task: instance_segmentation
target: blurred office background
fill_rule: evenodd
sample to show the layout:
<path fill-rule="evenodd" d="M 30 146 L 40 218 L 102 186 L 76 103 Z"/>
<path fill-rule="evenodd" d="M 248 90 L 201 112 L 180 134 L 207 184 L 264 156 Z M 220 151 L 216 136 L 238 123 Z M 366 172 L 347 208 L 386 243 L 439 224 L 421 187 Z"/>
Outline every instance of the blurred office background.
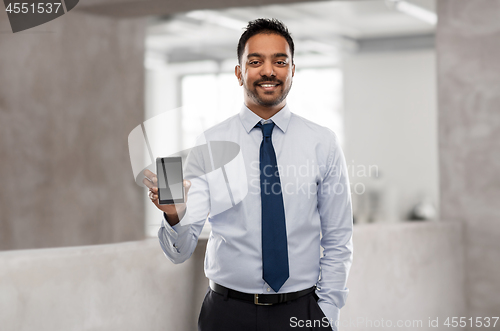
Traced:
<path fill-rule="evenodd" d="M 429 16 L 431 21 L 403 13 L 384 1 L 362 1 L 350 2 L 328 1 L 210 10 L 198 10 L 151 20 L 147 31 L 145 63 L 146 69 L 146 119 L 167 112 L 176 112 L 175 119 L 178 128 L 172 127 L 171 136 L 158 138 L 177 145 L 179 151 L 194 146 L 195 137 L 204 130 L 238 112 L 243 101 L 243 94 L 234 75 L 236 44 L 247 22 L 257 17 L 275 17 L 285 22 L 294 36 L 296 75 L 287 101 L 293 112 L 330 128 L 339 136 L 346 154 L 346 159 L 351 177 L 356 223 L 381 222 L 396 222 L 416 218 L 412 212 L 417 205 L 425 204 L 426 211 L 431 209 L 426 218 L 435 220 L 438 203 L 437 117 L 436 107 L 435 28 L 435 4 L 433 0 L 418 1 L 418 8 Z M 152 208 L 148 210 L 148 234 L 157 231 L 159 220 L 154 206 L 146 204 Z"/>
<path fill-rule="evenodd" d="M 355 257 L 349 281 L 350 296 L 341 315 L 345 330 L 384 329 L 380 320 L 404 321 L 403 329 L 437 329 L 428 323 L 438 317 L 440 330 L 447 317 L 472 317 L 474 327 L 477 317 L 497 316 L 500 309 L 499 225 L 500 95 L 500 0 L 310 1 L 275 0 L 272 4 L 262 1 L 85 1 L 72 12 L 42 26 L 12 35 L 5 12 L 0 17 L 0 146 L 2 182 L 0 189 L 0 323 L 8 330 L 138 330 L 196 330 L 196 320 L 207 285 L 202 271 L 208 226 L 192 258 L 182 265 L 173 265 L 162 253 L 155 236 L 162 216 L 146 198 L 146 191 L 134 183 L 127 143 L 128 134 L 141 123 L 167 113 L 173 124 L 158 137 L 150 136 L 153 145 L 167 141 L 176 150 L 190 149 L 197 134 L 239 111 L 243 94 L 234 76 L 237 41 L 247 21 L 260 17 L 276 17 L 288 25 L 296 45 L 295 63 L 297 69 L 288 102 L 293 112 L 333 129 L 340 136 L 350 174 L 355 222 Z"/>

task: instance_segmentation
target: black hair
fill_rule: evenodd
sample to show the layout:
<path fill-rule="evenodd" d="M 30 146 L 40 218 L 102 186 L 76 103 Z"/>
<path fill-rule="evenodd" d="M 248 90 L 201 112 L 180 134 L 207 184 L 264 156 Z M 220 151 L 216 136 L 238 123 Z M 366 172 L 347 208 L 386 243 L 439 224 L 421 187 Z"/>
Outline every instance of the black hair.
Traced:
<path fill-rule="evenodd" d="M 237 50 L 238 61 L 241 65 L 241 58 L 247 41 L 253 36 L 260 33 L 269 34 L 276 34 L 281 36 L 285 38 L 288 43 L 292 57 L 292 62 L 293 64 L 294 48 L 294 44 L 290 33 L 285 25 L 280 21 L 274 18 L 270 19 L 260 18 L 249 22 L 245 30 L 241 36 L 239 40 Z"/>

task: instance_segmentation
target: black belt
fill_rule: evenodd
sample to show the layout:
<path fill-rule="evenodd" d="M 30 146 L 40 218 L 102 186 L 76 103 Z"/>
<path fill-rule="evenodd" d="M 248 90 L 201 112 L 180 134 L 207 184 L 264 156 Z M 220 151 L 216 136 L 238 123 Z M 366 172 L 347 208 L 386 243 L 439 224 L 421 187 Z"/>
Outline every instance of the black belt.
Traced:
<path fill-rule="evenodd" d="M 245 293 L 230 289 L 216 283 L 210 280 L 210 287 L 213 291 L 217 293 L 228 297 L 234 299 L 242 300 L 252 302 L 257 305 L 270 305 L 282 303 L 297 299 L 301 297 L 314 291 L 316 287 L 314 286 L 310 288 L 303 290 L 295 292 L 286 293 L 266 294 L 255 294 Z"/>

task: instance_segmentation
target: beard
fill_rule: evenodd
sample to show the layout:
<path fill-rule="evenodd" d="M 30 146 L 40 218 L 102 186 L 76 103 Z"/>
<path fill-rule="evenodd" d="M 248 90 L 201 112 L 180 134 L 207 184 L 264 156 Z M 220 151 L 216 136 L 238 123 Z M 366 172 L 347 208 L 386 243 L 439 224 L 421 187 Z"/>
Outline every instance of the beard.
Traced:
<path fill-rule="evenodd" d="M 266 107 L 271 107 L 275 106 L 279 104 L 284 100 L 285 100 L 291 88 L 292 84 L 291 81 L 289 86 L 284 86 L 283 81 L 275 79 L 261 79 L 254 82 L 253 85 L 253 89 L 248 88 L 246 83 L 247 82 L 243 81 L 243 86 L 247 95 L 256 103 L 261 106 Z M 268 82 L 279 83 L 278 88 L 282 88 L 281 93 L 277 91 L 274 93 L 278 94 L 273 98 L 267 98 L 265 99 L 260 96 L 257 90 L 257 85 L 263 82 Z"/>

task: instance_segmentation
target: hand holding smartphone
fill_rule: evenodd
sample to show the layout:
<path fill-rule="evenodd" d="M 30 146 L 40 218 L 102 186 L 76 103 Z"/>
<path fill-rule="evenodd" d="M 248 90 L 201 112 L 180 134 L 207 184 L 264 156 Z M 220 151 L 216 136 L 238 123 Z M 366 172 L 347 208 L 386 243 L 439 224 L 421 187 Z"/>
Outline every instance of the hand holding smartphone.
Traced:
<path fill-rule="evenodd" d="M 156 159 L 158 195 L 159 204 L 174 204 L 185 203 L 185 198 L 183 180 L 182 161 L 182 157 L 159 157 Z"/>
<path fill-rule="evenodd" d="M 179 156 L 175 158 L 157 158 L 157 175 L 148 169 L 144 169 L 144 175 L 143 184 L 149 188 L 148 196 L 158 209 L 165 213 L 168 223 L 172 226 L 180 222 L 185 213 L 187 198 L 187 194 L 191 186 L 190 180 L 183 180 L 182 165 L 182 160 Z M 163 161 L 161 159 L 168 159 Z M 160 194 L 160 187 L 162 191 Z M 160 201 L 161 194 L 161 203 Z"/>

